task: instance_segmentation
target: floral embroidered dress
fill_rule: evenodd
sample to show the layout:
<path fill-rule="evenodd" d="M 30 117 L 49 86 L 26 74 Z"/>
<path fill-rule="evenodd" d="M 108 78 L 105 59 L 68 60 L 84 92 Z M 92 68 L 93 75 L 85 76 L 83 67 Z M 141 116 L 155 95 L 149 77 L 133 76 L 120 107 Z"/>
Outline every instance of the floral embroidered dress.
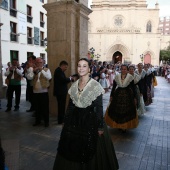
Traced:
<path fill-rule="evenodd" d="M 125 79 L 123 81 L 121 78 L 121 74 L 117 75 L 116 75 L 114 83 L 111 94 L 112 99 L 110 104 L 105 114 L 105 120 L 108 126 L 109 125 L 110 127 L 117 128 L 125 129 L 136 128 L 138 125 L 138 119 L 136 107 L 134 100 L 135 98 L 135 89 L 134 80 L 133 76 L 128 73 Z"/>
<path fill-rule="evenodd" d="M 100 84 L 95 80 L 91 78 L 86 85 L 83 90 L 84 91 L 79 91 L 78 86 L 79 80 L 72 84 L 72 85 L 68 92 L 70 95 L 70 99 L 68 107 L 65 116 L 64 125 L 61 134 L 58 146 L 58 153 L 57 153 L 54 165 L 53 170 L 110 170 L 118 170 L 118 164 L 113 145 L 103 118 L 103 112 L 102 95 L 104 92 L 104 90 Z M 103 135 L 99 136 L 98 133 L 99 130 L 104 130 Z"/>

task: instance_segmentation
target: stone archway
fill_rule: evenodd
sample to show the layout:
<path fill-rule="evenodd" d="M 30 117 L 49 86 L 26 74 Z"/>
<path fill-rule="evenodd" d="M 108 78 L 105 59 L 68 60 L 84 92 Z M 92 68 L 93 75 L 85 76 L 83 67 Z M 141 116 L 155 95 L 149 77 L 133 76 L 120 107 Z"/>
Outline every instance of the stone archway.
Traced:
<path fill-rule="evenodd" d="M 114 65 L 117 61 L 121 61 L 122 63 L 127 62 L 131 61 L 130 60 L 130 51 L 125 45 L 121 44 L 114 44 L 116 45 L 112 45 L 111 48 L 110 46 L 106 53 L 106 61 L 110 61 L 114 62 Z M 116 56 L 115 58 L 113 57 Z M 117 57 L 118 56 L 120 57 Z"/>
<path fill-rule="evenodd" d="M 112 60 L 113 64 L 115 64 L 119 62 L 123 63 L 122 62 L 122 53 L 118 51 L 116 51 L 113 55 Z"/>

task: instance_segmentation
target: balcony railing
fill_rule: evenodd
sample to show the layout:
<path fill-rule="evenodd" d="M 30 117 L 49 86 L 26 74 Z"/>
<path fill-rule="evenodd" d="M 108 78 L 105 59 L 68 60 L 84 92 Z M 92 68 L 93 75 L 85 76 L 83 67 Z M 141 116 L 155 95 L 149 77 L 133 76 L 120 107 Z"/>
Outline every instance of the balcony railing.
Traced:
<path fill-rule="evenodd" d="M 27 15 L 27 22 L 32 23 L 32 21 L 33 17 L 29 15 Z"/>
<path fill-rule="evenodd" d="M 45 40 L 41 40 L 41 46 L 45 46 L 44 41 Z"/>
<path fill-rule="evenodd" d="M 40 21 L 40 27 L 41 27 L 45 28 L 44 27 L 45 22 L 44 21 Z"/>
<path fill-rule="evenodd" d="M 17 10 L 13 8 L 10 7 L 10 15 L 14 17 L 17 17 Z"/>
<path fill-rule="evenodd" d="M 32 37 L 27 37 L 27 43 L 29 44 L 33 44 Z"/>
<path fill-rule="evenodd" d="M 10 40 L 13 41 L 17 42 L 18 40 L 18 35 L 15 33 L 10 33 Z"/>

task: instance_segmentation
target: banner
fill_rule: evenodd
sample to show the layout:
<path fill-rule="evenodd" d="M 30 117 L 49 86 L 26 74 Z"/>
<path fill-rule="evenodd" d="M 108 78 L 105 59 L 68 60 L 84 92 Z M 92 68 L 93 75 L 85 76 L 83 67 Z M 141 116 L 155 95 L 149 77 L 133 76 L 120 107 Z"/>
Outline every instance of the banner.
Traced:
<path fill-rule="evenodd" d="M 27 16 L 25 14 L 18 12 L 18 33 L 21 34 L 27 34 Z"/>

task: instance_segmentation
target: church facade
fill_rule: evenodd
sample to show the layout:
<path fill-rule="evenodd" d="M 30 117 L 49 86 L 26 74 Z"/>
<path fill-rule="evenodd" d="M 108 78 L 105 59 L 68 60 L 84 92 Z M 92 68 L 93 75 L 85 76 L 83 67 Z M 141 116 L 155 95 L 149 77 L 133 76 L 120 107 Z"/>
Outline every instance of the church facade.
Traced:
<path fill-rule="evenodd" d="M 114 63 L 120 62 L 125 63 L 132 64 L 136 64 L 140 62 L 145 63 L 149 63 L 153 65 L 159 65 L 159 58 L 161 38 L 161 33 L 159 29 L 159 5 L 157 2 L 154 9 L 148 9 L 147 6 L 146 0 L 120 0 L 122 1 L 114 0 L 93 0 L 91 7 L 92 12 L 89 16 L 88 45 L 89 49 L 91 48 L 95 49 L 95 56 L 97 56 L 97 59 L 101 61 L 106 61 Z"/>

